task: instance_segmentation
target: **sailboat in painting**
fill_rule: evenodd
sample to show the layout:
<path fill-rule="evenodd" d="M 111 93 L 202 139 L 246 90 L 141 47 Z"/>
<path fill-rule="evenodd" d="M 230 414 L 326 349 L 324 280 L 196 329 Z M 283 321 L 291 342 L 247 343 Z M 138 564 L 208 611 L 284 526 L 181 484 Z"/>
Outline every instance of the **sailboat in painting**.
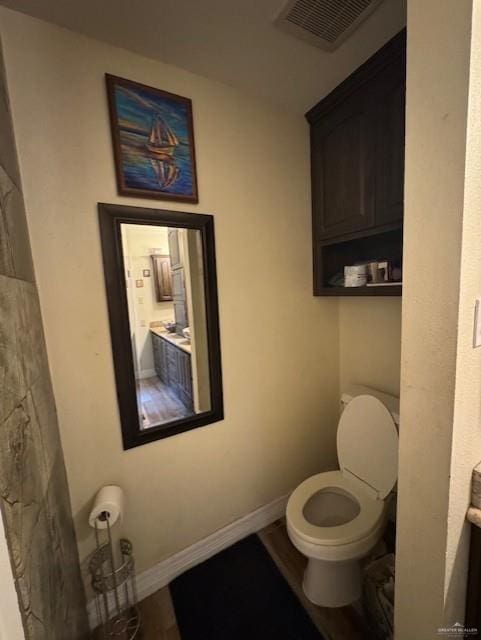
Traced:
<path fill-rule="evenodd" d="M 179 177 L 180 171 L 175 162 L 173 155 L 176 148 L 179 144 L 179 140 L 172 130 L 160 116 L 157 114 L 153 117 L 151 129 L 147 144 L 147 148 L 150 154 L 150 162 L 156 176 L 158 184 L 162 188 L 167 188 L 174 184 Z"/>
<path fill-rule="evenodd" d="M 171 186 L 179 178 L 180 171 L 171 157 L 167 160 L 158 160 L 151 157 L 150 161 L 159 185 L 164 188 Z"/>
<path fill-rule="evenodd" d="M 155 115 L 152 122 L 152 126 L 147 145 L 148 150 L 160 158 L 170 158 L 174 152 L 175 148 L 179 145 L 179 141 L 177 137 L 167 124 L 159 115 Z"/>

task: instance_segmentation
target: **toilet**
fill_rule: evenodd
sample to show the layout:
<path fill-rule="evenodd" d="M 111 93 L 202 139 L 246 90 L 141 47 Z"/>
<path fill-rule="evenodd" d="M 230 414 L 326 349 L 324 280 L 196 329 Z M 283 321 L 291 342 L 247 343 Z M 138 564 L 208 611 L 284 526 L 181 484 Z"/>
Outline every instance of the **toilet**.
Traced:
<path fill-rule="evenodd" d="M 386 525 L 391 494 L 397 481 L 398 449 L 399 401 L 395 398 L 364 387 L 354 387 L 342 395 L 341 402 L 342 411 L 337 430 L 337 450 L 340 469 L 317 474 L 305 480 L 292 493 L 287 503 L 286 517 L 288 534 L 293 544 L 308 560 L 303 582 L 303 589 L 308 599 L 315 604 L 326 607 L 341 607 L 355 602 L 361 595 L 361 569 L 360 560 L 369 554 L 382 537 Z"/>

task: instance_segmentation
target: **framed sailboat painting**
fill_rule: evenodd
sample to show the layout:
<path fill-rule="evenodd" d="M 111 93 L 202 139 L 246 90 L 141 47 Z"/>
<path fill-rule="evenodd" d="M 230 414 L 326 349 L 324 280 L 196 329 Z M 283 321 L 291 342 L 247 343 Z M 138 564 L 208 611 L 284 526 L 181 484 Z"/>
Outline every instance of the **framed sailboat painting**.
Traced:
<path fill-rule="evenodd" d="M 198 200 L 191 99 L 186 98 L 125 79 L 106 74 L 107 90 L 115 161 L 118 192 L 123 195 L 190 202 L 196 203 Z"/>

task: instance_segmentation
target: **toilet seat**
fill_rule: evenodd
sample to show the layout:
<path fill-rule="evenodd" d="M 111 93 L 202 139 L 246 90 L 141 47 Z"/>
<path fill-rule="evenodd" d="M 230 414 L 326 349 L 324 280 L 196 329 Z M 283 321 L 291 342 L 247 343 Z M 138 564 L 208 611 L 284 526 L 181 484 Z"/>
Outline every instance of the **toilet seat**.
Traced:
<path fill-rule="evenodd" d="M 319 473 L 307 479 L 296 488 L 289 498 L 286 514 L 288 523 L 297 536 L 310 544 L 330 546 L 347 544 L 361 540 L 369 535 L 382 522 L 385 511 L 385 501 L 372 498 L 359 484 L 354 482 L 340 471 Z M 338 489 L 348 494 L 359 504 L 360 512 L 350 521 L 342 525 L 324 527 L 314 525 L 307 520 L 304 514 L 305 505 L 312 496 L 323 489 Z"/>
<path fill-rule="evenodd" d="M 383 499 L 390 493 L 396 482 L 398 473 L 398 433 L 392 415 L 381 401 L 371 395 L 361 395 L 354 398 L 345 408 L 340 418 L 337 431 L 337 451 L 341 470 L 347 475 L 356 477 L 365 484 L 367 488 L 374 492 L 377 498 Z"/>

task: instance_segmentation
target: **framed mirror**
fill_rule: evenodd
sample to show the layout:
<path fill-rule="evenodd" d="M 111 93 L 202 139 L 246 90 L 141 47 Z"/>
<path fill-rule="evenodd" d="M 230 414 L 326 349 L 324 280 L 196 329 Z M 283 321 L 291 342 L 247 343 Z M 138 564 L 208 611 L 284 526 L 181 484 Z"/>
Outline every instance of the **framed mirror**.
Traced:
<path fill-rule="evenodd" d="M 223 416 L 221 361 L 213 216 L 209 215 L 178 212 L 100 203 L 98 207 L 105 279 L 117 392 L 124 450 L 221 420 Z"/>

